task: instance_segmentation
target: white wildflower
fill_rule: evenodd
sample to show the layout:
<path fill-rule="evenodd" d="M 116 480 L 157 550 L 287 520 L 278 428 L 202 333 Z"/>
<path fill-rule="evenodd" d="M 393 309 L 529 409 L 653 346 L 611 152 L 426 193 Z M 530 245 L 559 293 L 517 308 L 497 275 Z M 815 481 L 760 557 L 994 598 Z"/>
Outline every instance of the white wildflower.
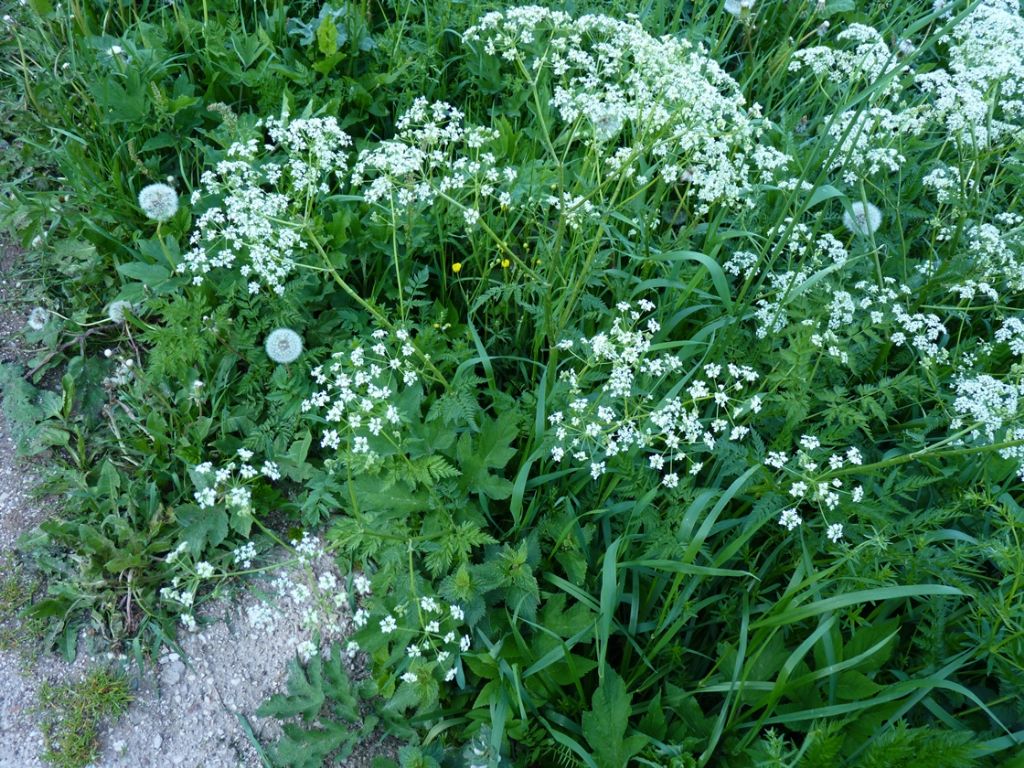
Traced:
<path fill-rule="evenodd" d="M 784 510 L 783 510 L 778 521 L 780 525 L 786 528 L 787 530 L 792 531 L 802 523 L 802 519 L 797 512 L 795 508 L 789 508 Z"/>

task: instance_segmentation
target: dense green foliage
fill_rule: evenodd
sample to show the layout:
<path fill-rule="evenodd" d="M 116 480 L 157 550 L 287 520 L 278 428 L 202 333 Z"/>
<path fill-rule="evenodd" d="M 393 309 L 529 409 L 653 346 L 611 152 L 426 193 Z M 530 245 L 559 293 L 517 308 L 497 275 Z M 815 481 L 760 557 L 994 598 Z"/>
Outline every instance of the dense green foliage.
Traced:
<path fill-rule="evenodd" d="M 196 624 L 194 607 L 227 583 L 277 562 L 282 545 L 304 564 L 327 552 L 346 579 L 313 581 L 320 608 L 352 614 L 352 647 L 325 632 L 262 714 L 290 719 L 281 742 L 264 750 L 272 765 L 332 765 L 376 726 L 402 741 L 399 766 L 1024 766 L 1024 511 L 1021 506 L 1024 387 L 1023 154 L 1024 24 L 1014 3 L 662 2 L 567 3 L 565 15 L 460 2 L 30 2 L 14 6 L 0 49 L 5 132 L 0 217 L 25 249 L 46 298 L 24 335 L 36 358 L 0 368 L 5 407 L 27 454 L 49 450 L 59 464 L 46 486 L 66 503 L 24 543 L 49 583 L 31 612 L 68 656 L 86 624 L 116 645 L 135 637 L 153 649 Z M 369 679 L 350 684 L 343 655 L 366 658 Z M 177 206 L 144 196 L 163 183 L 181 196 Z"/>

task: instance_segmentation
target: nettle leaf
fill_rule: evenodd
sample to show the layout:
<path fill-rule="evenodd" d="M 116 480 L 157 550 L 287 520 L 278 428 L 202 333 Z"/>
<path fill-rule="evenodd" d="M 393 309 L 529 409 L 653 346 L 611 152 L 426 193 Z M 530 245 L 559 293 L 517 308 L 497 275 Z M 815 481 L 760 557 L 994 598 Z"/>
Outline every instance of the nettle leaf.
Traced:
<path fill-rule="evenodd" d="M 219 508 L 201 509 L 194 505 L 185 505 L 176 510 L 175 516 L 182 529 L 182 537 L 189 545 L 190 550 L 194 556 L 199 557 L 209 547 L 215 547 L 225 540 L 228 532 L 228 515 L 224 510 Z"/>
<path fill-rule="evenodd" d="M 582 715 L 583 734 L 593 750 L 593 756 L 599 768 L 625 768 L 630 758 L 642 750 L 648 739 L 640 733 L 626 737 L 630 712 L 631 697 L 622 680 L 613 670 L 607 668 L 603 684 L 593 693 L 592 709 Z"/>

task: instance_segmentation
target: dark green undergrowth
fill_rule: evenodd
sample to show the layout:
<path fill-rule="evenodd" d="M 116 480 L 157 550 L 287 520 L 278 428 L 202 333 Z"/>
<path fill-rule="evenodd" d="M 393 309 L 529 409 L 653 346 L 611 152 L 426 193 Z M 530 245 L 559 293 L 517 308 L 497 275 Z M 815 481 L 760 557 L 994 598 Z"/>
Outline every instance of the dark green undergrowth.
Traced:
<path fill-rule="evenodd" d="M 1005 3 L 769 2 L 575 2 L 535 10 L 526 35 L 508 32 L 528 10 L 466 2 L 72 2 L 0 3 L 13 19 L 0 39 L 2 223 L 26 251 L 41 298 L 23 341 L 33 358 L 0 367 L 4 406 L 23 453 L 55 459 L 44 488 L 63 504 L 23 545 L 47 585 L 27 614 L 69 658 L 84 627 L 114 646 L 156 651 L 202 620 L 196 608 L 231 584 L 285 561 L 309 568 L 308 597 L 320 624 L 289 670 L 289 687 L 260 711 L 285 723 L 281 741 L 259 747 L 268 766 L 339 765 L 372 732 L 404 745 L 379 766 L 934 766 L 1020 766 L 1024 726 L 1024 512 L 1021 507 L 1024 371 L 1021 103 L 1024 21 Z M 95 742 L 84 725 L 72 745 L 51 730 L 50 760 L 86 754 Z M 112 677 L 95 702 L 125 703 Z M 154 209 L 144 194 L 171 194 L 177 205 Z"/>

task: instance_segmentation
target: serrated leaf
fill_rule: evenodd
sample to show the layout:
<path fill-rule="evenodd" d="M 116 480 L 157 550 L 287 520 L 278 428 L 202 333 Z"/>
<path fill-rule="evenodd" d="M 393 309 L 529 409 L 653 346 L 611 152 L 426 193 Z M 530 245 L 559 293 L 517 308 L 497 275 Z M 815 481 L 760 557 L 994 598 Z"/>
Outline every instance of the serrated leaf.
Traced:
<path fill-rule="evenodd" d="M 667 732 L 667 724 L 664 712 L 661 706 L 661 691 L 660 688 L 649 704 L 648 710 L 640 721 L 638 725 L 639 730 L 657 740 L 663 740 Z"/>
<path fill-rule="evenodd" d="M 593 756 L 599 768 L 626 768 L 629 759 L 643 748 L 647 741 L 645 736 L 636 734 L 626 737 L 630 712 L 631 697 L 627 691 L 624 683 L 615 671 L 608 668 L 603 682 L 594 693 L 592 699 L 592 709 L 582 715 L 583 734 L 593 750 Z"/>
<path fill-rule="evenodd" d="M 190 550 L 195 557 L 200 557 L 207 547 L 214 547 L 220 544 L 226 538 L 228 530 L 228 514 L 222 509 L 218 508 L 202 509 L 192 504 L 177 508 L 175 516 L 182 530 L 181 537 L 188 543 Z"/>
<path fill-rule="evenodd" d="M 315 655 L 304 670 L 297 657 L 292 658 L 288 664 L 287 693 L 274 695 L 258 709 L 256 714 L 262 717 L 274 716 L 284 719 L 297 716 L 308 722 L 318 716 L 324 704 L 324 694 L 322 686 L 321 659 Z"/>
<path fill-rule="evenodd" d="M 514 413 L 507 413 L 498 419 L 484 421 L 479 435 L 474 436 L 464 432 L 457 445 L 457 455 L 464 477 L 464 486 L 471 492 L 480 494 L 493 499 L 505 499 L 511 495 L 513 487 L 512 482 L 498 475 L 490 474 L 492 469 L 503 469 L 516 452 L 512 445 L 518 434 L 517 421 Z"/>

